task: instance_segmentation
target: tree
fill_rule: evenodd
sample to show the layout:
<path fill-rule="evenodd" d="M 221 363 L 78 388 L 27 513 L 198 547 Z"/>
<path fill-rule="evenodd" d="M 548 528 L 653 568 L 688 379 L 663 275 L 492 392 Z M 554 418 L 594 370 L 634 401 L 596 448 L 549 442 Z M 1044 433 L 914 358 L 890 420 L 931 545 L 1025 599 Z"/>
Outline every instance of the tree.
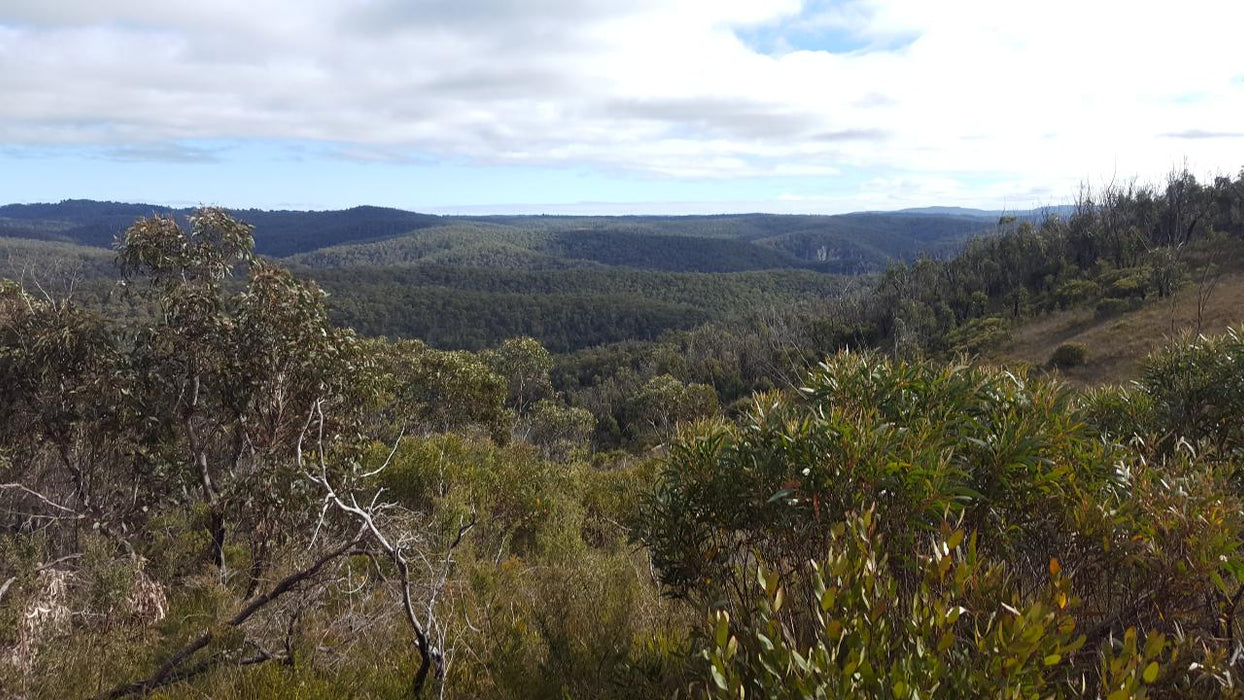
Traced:
<path fill-rule="evenodd" d="M 483 352 L 482 358 L 494 372 L 505 379 L 507 386 L 507 405 L 521 414 L 537 401 L 550 395 L 552 391 L 549 373 L 553 363 L 551 354 L 537 341 L 529 337 L 507 339 L 498 348 Z"/>
<path fill-rule="evenodd" d="M 171 631 L 156 656 L 138 658 L 139 679 L 120 682 L 102 696 L 117 697 L 142 693 L 210 671 L 222 663 L 255 664 L 294 660 L 293 631 L 304 608 L 318 599 L 324 611 L 347 616 L 353 606 L 334 603 L 386 586 L 394 586 L 420 660 L 410 685 L 416 695 L 444 671 L 435 608 L 454 551 L 475 522 L 465 518 L 447 535 L 424 534 L 431 516 L 398 507 L 376 481 L 390 463 L 371 449 L 368 415 L 382 412 L 391 397 L 375 349 L 329 323 L 320 289 L 252 256 L 251 229 L 218 209 L 202 209 L 184 231 L 173 218 L 159 216 L 137 222 L 117 245 L 127 284 L 158 311 L 154 319 L 140 319 L 131 328 L 115 325 L 64 302 L 35 299 L 10 282 L 0 287 L 0 372 L 7 401 L 0 411 L 0 435 L 14 461 L 1 462 L 3 509 L 42 531 L 53 564 L 81 559 L 99 532 L 136 585 L 160 587 L 143 569 L 163 571 L 169 580 L 209 565 L 223 601 L 197 632 Z M 346 584 L 351 556 L 367 556 L 378 569 L 363 588 Z M 430 580 L 419 590 L 409 562 L 413 556 L 429 563 Z M 227 279 L 237 267 L 246 267 L 246 283 L 239 285 Z M 204 531 L 207 552 L 195 549 Z M 98 566 L 116 567 L 108 554 Z"/>
<path fill-rule="evenodd" d="M 686 384 L 669 375 L 661 375 L 650 380 L 633 400 L 633 409 L 641 428 L 641 435 L 659 440 L 668 439 L 678 424 L 708 417 L 716 413 L 718 407 L 716 394 L 711 387 L 701 384 Z"/>

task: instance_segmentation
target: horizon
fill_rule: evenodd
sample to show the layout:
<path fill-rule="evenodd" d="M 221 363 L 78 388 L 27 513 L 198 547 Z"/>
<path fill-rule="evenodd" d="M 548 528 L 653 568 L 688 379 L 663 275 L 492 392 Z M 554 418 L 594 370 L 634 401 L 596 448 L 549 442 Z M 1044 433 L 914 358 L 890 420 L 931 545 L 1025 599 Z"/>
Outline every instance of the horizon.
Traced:
<path fill-rule="evenodd" d="M 471 209 L 490 211 L 437 211 L 433 209 L 416 209 L 368 203 L 359 203 L 337 208 L 242 207 L 224 203 L 136 201 L 104 200 L 76 197 L 68 197 L 52 201 L 0 202 L 0 208 L 11 206 L 55 206 L 73 202 L 159 207 L 179 211 L 204 207 L 218 207 L 232 212 L 261 211 L 265 212 L 318 213 L 339 212 L 365 208 L 387 209 L 416 214 L 449 217 L 485 218 L 490 217 L 536 217 L 665 218 L 696 218 L 742 216 L 841 216 L 863 214 L 924 214 L 953 215 L 957 212 L 970 212 L 964 216 L 984 217 L 1017 214 L 1031 214 L 1067 208 L 1074 205 L 1068 202 L 1020 208 L 986 209 L 932 204 L 894 209 L 855 210 L 832 213 L 808 212 L 776 212 L 756 210 L 745 210 L 725 212 L 685 213 L 654 212 L 650 213 L 589 213 L 571 212 L 551 213 L 535 211 L 543 205 L 514 205 L 515 209 L 527 207 L 530 211 L 515 211 L 504 205 L 482 205 Z M 547 205 L 570 207 L 590 207 L 607 203 L 584 202 L 564 205 Z"/>
<path fill-rule="evenodd" d="M 1235 173 L 1244 159 L 1244 132 L 1230 115 L 1244 112 L 1244 68 L 1234 54 L 1235 32 L 1244 9 L 1208 0 L 1189 0 L 1176 11 L 1109 0 L 1086 7 L 1067 0 L 1029 8 L 961 0 L 932 8 L 913 0 L 784 0 L 774 3 L 645 0 L 622 7 L 579 0 L 403 3 L 399 0 L 277 0 L 262 7 L 240 0 L 188 6 L 139 0 L 108 6 L 86 0 L 13 0 L 0 13 L 0 188 L 11 201 L 54 201 L 67 198 L 161 203 L 226 202 L 241 208 L 331 210 L 361 202 L 429 213 L 594 215 L 829 214 L 947 205 L 992 210 L 1030 209 L 1072 199 L 1079 185 L 1131 180 L 1156 183 L 1169 171 L 1186 166 L 1199 177 Z M 1087 68 L 1108 73 L 1109 80 L 1081 80 Z"/>

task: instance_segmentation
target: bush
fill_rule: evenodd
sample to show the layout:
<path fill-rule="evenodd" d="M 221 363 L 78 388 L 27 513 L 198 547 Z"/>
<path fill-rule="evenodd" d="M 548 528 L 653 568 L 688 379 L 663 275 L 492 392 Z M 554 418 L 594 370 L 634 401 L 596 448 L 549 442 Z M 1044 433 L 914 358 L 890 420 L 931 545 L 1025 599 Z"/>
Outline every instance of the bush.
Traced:
<path fill-rule="evenodd" d="M 1136 308 L 1135 304 L 1133 300 L 1113 298 L 1106 298 L 1099 301 L 1095 308 L 1095 312 L 1096 318 L 1101 319 L 1109 318 L 1120 315 Z"/>
<path fill-rule="evenodd" d="M 1236 329 L 1229 329 L 1225 335 L 1211 338 L 1201 337 L 1186 339 L 1149 356 L 1142 366 L 1140 384 L 1152 400 L 1157 424 L 1171 439 L 1183 438 L 1226 454 L 1235 453 L 1244 448 L 1244 339 Z"/>
<path fill-rule="evenodd" d="M 1099 285 L 1091 280 L 1081 279 L 1073 279 L 1062 283 L 1054 291 L 1054 296 L 1059 308 L 1066 308 L 1097 298 L 1101 296 L 1101 289 Z"/>
<path fill-rule="evenodd" d="M 966 511 L 970 527 L 988 526 L 981 534 L 993 547 L 1005 549 L 1027 541 L 1030 555 L 1037 556 L 1066 534 L 1062 520 L 1078 488 L 1099 483 L 1112 472 L 1111 459 L 1066 409 L 1066 396 L 1050 383 L 1026 383 L 1008 372 L 974 366 L 892 362 L 868 354 L 840 353 L 807 377 L 800 395 L 761 394 L 741 425 L 710 422 L 674 445 L 654 492 L 646 503 L 637 536 L 650 549 L 658 572 L 671 593 L 709 601 L 744 590 L 733 573 L 740 554 L 752 552 L 763 562 L 789 567 L 823 555 L 831 528 L 848 514 L 876 504 L 880 526 L 896 551 L 910 551 L 949 511 Z"/>
<path fill-rule="evenodd" d="M 1182 697 L 1199 687 L 1207 697 L 1237 681 L 1226 661 L 1237 592 L 1244 590 L 1244 559 L 1239 552 L 1244 516 L 1233 473 L 1196 450 L 1155 451 L 1150 440 L 1127 440 L 1163 415 L 1146 395 L 1105 391 L 1073 404 L 1067 391 L 1046 380 L 1024 381 L 1009 372 L 977 366 L 891 361 L 873 355 L 844 353 L 832 358 L 807 377 L 799 394 L 762 394 L 742 424 L 703 423 L 672 446 L 665 468 L 643 509 L 636 537 L 648 547 L 665 591 L 708 612 L 720 610 L 714 643 L 707 648 L 709 692 L 738 697 L 927 697 L 1065 696 L 1142 697 L 1147 689 Z M 762 585 L 753 585 L 757 569 L 781 575 Z M 954 607 L 962 621 L 948 625 L 938 615 Z M 1070 635 L 1071 611 L 1081 610 Z"/>
<path fill-rule="evenodd" d="M 918 556 L 918 575 L 905 583 L 897 580 L 879 544 L 874 512 L 869 511 L 835 527 L 828 557 L 811 568 L 809 598 L 795 594 L 777 573 L 760 572 L 756 586 L 764 594 L 760 614 L 752 622 L 734 622 L 724 610 L 713 615 L 708 647 L 701 653 L 709 663 L 707 688 L 711 697 L 831 697 L 882 698 L 932 697 L 1057 697 L 1069 694 L 1082 680 L 1071 661 L 1087 640 L 1070 613 L 1076 604 L 1057 558 L 1048 563 L 1049 579 L 1022 595 L 1004 566 L 992 562 L 979 551 L 975 537 L 947 522 Z M 1125 689 L 1124 697 L 1143 697 L 1143 688 L 1155 682 L 1168 655 L 1165 635 L 1152 632 L 1140 647 L 1134 630 L 1126 631 L 1126 643 L 1099 680 L 1099 696 Z M 802 615 L 811 628 L 802 636 L 795 621 Z"/>
<path fill-rule="evenodd" d="M 1065 369 L 1080 366 L 1086 363 L 1088 352 L 1087 346 L 1081 343 L 1065 343 L 1058 346 L 1051 355 L 1049 362 L 1050 366 L 1061 369 Z"/>
<path fill-rule="evenodd" d="M 970 320 L 949 333 L 947 337 L 948 344 L 955 350 L 974 354 L 1006 342 L 1012 337 L 1007 319 L 997 316 L 990 316 Z"/>

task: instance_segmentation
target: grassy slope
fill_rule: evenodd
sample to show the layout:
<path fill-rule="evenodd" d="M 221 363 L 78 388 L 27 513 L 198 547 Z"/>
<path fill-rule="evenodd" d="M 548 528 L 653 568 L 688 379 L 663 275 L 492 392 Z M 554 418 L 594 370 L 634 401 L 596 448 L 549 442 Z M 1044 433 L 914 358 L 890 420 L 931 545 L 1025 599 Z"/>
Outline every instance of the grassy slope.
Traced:
<path fill-rule="evenodd" d="M 1197 332 L 1198 298 L 1202 289 L 1200 274 L 1206 261 L 1212 257 L 1223 273 L 1212 289 L 1202 311 L 1199 331 L 1206 335 L 1221 334 L 1227 327 L 1244 325 L 1244 255 L 1236 245 L 1235 249 L 1219 247 L 1207 253 L 1202 251 L 1190 260 L 1191 278 L 1171 299 L 1152 300 L 1136 310 L 1108 318 L 1096 318 L 1092 310 L 1081 309 L 1052 313 L 1025 324 L 1013 332 L 1011 342 L 994 353 L 992 359 L 1005 363 L 1023 362 L 1038 365 L 1044 364 L 1058 345 L 1069 342 L 1082 343 L 1089 349 L 1086 365 L 1061 371 L 1061 376 L 1071 383 L 1080 386 L 1123 382 L 1135 377 L 1139 363 L 1148 353 L 1167 345 L 1180 334 Z"/>

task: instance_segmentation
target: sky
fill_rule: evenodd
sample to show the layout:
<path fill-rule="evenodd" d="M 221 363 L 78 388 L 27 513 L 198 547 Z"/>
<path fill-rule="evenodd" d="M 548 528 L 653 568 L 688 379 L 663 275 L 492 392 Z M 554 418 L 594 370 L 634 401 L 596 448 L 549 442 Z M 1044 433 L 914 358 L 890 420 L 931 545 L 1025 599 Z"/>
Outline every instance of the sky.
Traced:
<path fill-rule="evenodd" d="M 324 209 L 370 204 L 441 213 L 829 213 L 936 205 L 1019 209 L 1067 202 L 1080 187 L 1132 179 L 1154 183 L 1185 163 L 1197 176 L 1238 173 L 1244 165 L 1244 52 L 1238 50 L 1244 3 L 1226 1 L 998 0 L 268 0 L 1 0 L 0 5 L 0 203 L 87 198 L 175 205 Z"/>

